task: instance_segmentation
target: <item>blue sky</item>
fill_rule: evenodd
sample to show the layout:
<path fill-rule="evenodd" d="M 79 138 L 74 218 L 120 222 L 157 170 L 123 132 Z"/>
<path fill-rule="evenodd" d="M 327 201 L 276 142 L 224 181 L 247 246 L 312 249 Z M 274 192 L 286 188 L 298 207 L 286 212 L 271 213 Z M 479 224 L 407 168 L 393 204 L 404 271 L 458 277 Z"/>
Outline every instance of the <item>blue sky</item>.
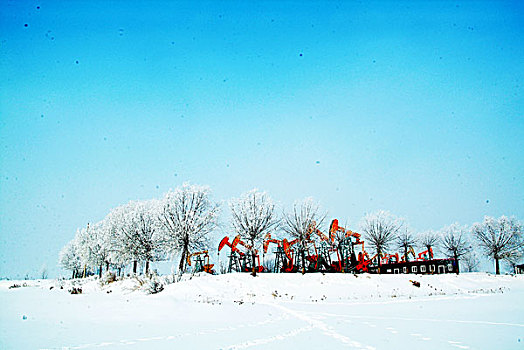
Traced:
<path fill-rule="evenodd" d="M 103 218 L 111 208 L 130 200 L 154 198 L 186 181 L 210 185 L 217 200 L 224 201 L 254 187 L 265 190 L 284 207 L 309 195 L 320 201 L 327 212 L 354 228 L 365 213 L 384 208 L 406 218 L 415 231 L 438 228 L 457 221 L 468 226 L 486 216 L 514 215 L 524 220 L 523 92 L 524 64 L 523 6 L 517 2 L 434 2 L 378 2 L 322 1 L 104 2 L 0 1 L 0 276 L 36 275 L 44 263 L 55 274 L 59 249 L 72 238 L 77 228 Z"/>

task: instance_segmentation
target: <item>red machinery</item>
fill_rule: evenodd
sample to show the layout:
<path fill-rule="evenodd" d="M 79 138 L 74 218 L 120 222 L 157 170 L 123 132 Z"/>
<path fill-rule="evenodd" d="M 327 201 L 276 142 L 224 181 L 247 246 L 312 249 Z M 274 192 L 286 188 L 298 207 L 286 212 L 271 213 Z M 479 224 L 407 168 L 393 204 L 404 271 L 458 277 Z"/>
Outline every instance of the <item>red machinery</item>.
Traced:
<path fill-rule="evenodd" d="M 271 233 L 267 233 L 264 239 L 263 244 L 263 254 L 266 254 L 268 249 L 269 244 L 272 243 L 277 244 L 278 247 L 281 247 L 282 243 L 282 241 L 280 240 L 274 239 L 271 237 Z"/>
<path fill-rule="evenodd" d="M 400 262 L 406 262 L 408 261 L 407 257 L 411 254 L 412 255 L 414 260 L 416 260 L 416 254 L 412 246 L 410 246 L 406 254 L 402 255 L 401 258 Z"/>
<path fill-rule="evenodd" d="M 191 258 L 193 257 L 197 257 L 195 266 L 194 270 L 195 272 L 199 272 L 204 271 L 211 274 L 213 274 L 216 272 L 213 270 L 214 264 L 209 264 L 209 259 L 208 250 L 203 250 L 205 251 L 197 252 L 188 255 L 186 259 L 188 266 L 191 266 Z M 200 256 L 203 255 L 203 258 Z"/>
<path fill-rule="evenodd" d="M 382 264 L 396 263 L 400 262 L 399 255 L 400 254 L 396 253 L 394 254 L 384 254 L 381 260 L 382 260 Z"/>
<path fill-rule="evenodd" d="M 366 272 L 368 271 L 368 267 L 378 255 L 379 254 L 376 254 L 371 258 L 370 259 L 366 251 L 359 253 L 358 259 L 358 263 L 355 268 L 358 272 Z"/>
<path fill-rule="evenodd" d="M 338 219 L 334 219 L 331 224 L 330 227 L 330 237 L 332 244 L 335 240 L 336 236 L 338 232 L 342 232 L 343 236 L 342 238 L 346 238 L 355 237 L 356 239 L 356 243 L 360 243 L 360 239 L 361 235 L 359 233 L 351 231 L 352 230 L 347 230 L 343 227 L 339 226 L 338 221 Z"/>
<path fill-rule="evenodd" d="M 313 222 L 309 225 L 307 233 L 308 239 L 309 239 L 311 234 L 314 233 L 319 236 L 322 242 L 323 241 L 329 242 L 330 240 L 327 236 L 320 231 L 316 226 L 316 222 L 315 221 L 311 221 Z"/>
<path fill-rule="evenodd" d="M 291 241 L 289 241 L 286 239 L 285 238 L 282 242 L 284 251 L 286 256 L 289 260 L 293 261 L 293 255 L 294 251 L 290 248 L 294 245 L 299 242 L 299 239 L 295 239 Z"/>
<path fill-rule="evenodd" d="M 338 219 L 334 219 L 331 223 L 329 231 L 332 244 L 336 244 L 338 251 L 337 256 L 339 256 L 338 265 L 336 271 L 346 272 L 365 267 L 371 263 L 373 259 L 365 259 L 365 256 L 369 258 L 364 248 L 364 242 L 360 240 L 361 236 L 359 233 L 353 231 L 340 226 Z M 361 253 L 362 257 L 359 261 L 355 255 L 355 246 L 361 245 Z M 356 239 L 353 242 L 352 238 Z"/>
<path fill-rule="evenodd" d="M 267 233 L 264 239 L 263 244 L 263 253 L 266 254 L 270 243 L 277 244 L 277 249 L 273 252 L 275 253 L 275 257 L 273 271 L 276 272 L 291 272 L 293 269 L 293 260 L 288 258 L 288 255 L 292 254 L 289 247 L 289 243 L 286 239 L 280 240 L 272 238 L 271 233 Z M 285 252 L 284 247 L 285 243 L 286 247 L 287 252 Z"/>
<path fill-rule="evenodd" d="M 247 244 L 240 239 L 240 235 L 237 235 L 233 240 L 233 242 L 229 243 L 229 237 L 225 236 L 219 244 L 218 249 L 218 254 L 226 245 L 230 247 L 232 253 L 230 257 L 230 271 L 233 265 L 240 265 L 240 270 L 244 272 L 249 272 L 253 269 L 249 265 L 249 260 L 246 255 L 250 252 L 254 252 L 258 265 L 256 268 L 257 272 L 264 272 L 264 267 L 260 265 L 260 259 L 258 253 L 258 251 L 251 246 Z M 247 251 L 243 252 L 238 248 L 239 245 L 245 248 Z"/>
<path fill-rule="evenodd" d="M 282 268 L 283 272 L 293 272 L 295 269 L 295 253 L 293 249 L 291 247 L 296 244 L 299 240 L 295 239 L 291 241 L 285 239 L 283 240 L 282 241 L 282 246 L 285 256 L 288 259 L 284 263 Z"/>
<path fill-rule="evenodd" d="M 428 260 L 433 259 L 433 252 L 431 246 L 429 249 L 418 254 L 418 256 L 417 260 Z"/>
<path fill-rule="evenodd" d="M 316 227 L 316 223 L 313 221 L 308 230 L 308 234 L 315 234 L 320 238 L 321 244 L 318 249 L 315 245 L 315 255 L 309 257 L 315 260 L 315 271 L 322 267 L 325 271 L 338 272 L 342 271 L 342 260 L 338 248 L 334 244 L 335 236 L 330 234 L 330 237 L 327 236 Z M 337 261 L 331 261 L 331 257 L 330 257 L 332 253 L 336 253 Z"/>
<path fill-rule="evenodd" d="M 229 242 L 229 237 L 227 236 L 225 236 L 221 241 L 219 244 L 218 249 L 218 255 L 225 245 L 229 246 L 230 247 L 232 252 L 237 252 L 242 255 L 243 253 L 237 250 L 236 248 L 236 244 L 234 245 Z M 236 243 L 238 243 L 237 241 Z"/>

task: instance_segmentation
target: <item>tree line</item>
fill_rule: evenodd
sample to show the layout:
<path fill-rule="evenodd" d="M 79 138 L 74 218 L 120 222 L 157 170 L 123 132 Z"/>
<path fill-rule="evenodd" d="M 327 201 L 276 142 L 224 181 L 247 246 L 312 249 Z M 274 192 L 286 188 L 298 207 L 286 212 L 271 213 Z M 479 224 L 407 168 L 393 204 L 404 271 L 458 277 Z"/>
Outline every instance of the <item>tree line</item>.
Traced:
<path fill-rule="evenodd" d="M 219 225 L 220 205 L 212 200 L 210 187 L 186 184 L 166 193 L 162 198 L 142 201 L 133 201 L 115 208 L 102 220 L 77 230 L 73 239 L 62 248 L 59 257 L 60 266 L 72 272 L 72 278 L 85 276 L 90 273 L 114 270 L 120 275 L 124 268 L 130 267 L 135 275 L 139 264 L 143 264 L 145 273 L 149 273 L 151 262 L 171 259 L 179 256 L 178 273 L 186 271 L 186 258 L 192 252 L 207 249 L 211 241 L 210 236 Z M 479 256 L 483 255 L 494 260 L 496 273 L 500 274 L 500 262 L 504 261 L 513 267 L 521 261 L 524 254 L 523 227 L 515 218 L 503 216 L 499 218 L 485 217 L 483 221 L 469 227 L 452 224 L 439 230 L 416 233 L 409 229 L 405 221 L 387 211 L 380 211 L 366 215 L 361 221 L 360 228 L 367 246 L 380 256 L 397 248 L 408 258 L 408 251 L 414 247 L 442 252 L 445 256 L 460 260 L 465 271 L 475 271 L 479 264 Z M 259 250 L 263 238 L 269 233 L 277 233 L 298 240 L 299 247 L 312 225 L 318 229 L 324 227 L 327 214 L 321 210 L 319 204 L 310 198 L 295 203 L 291 210 L 278 213 L 274 202 L 268 194 L 255 189 L 229 201 L 231 229 L 246 242 L 252 259 L 252 266 L 255 266 L 255 250 Z"/>

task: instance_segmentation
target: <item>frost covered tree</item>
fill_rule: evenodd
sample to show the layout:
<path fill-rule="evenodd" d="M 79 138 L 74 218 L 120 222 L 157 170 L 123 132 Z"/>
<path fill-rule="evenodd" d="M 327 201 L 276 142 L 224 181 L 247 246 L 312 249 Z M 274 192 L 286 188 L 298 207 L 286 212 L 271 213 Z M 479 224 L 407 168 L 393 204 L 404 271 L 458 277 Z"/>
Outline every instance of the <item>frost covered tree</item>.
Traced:
<path fill-rule="evenodd" d="M 77 240 L 73 239 L 64 246 L 60 252 L 59 257 L 59 262 L 60 266 L 66 270 L 70 270 L 72 273 L 72 278 L 78 277 L 81 267 L 81 263 L 79 255 L 77 253 L 76 241 Z"/>
<path fill-rule="evenodd" d="M 380 265 L 380 258 L 383 254 L 395 240 L 404 224 L 402 219 L 395 216 L 388 211 L 381 210 L 374 213 L 368 214 L 362 219 L 361 226 L 365 239 L 378 255 Z"/>
<path fill-rule="evenodd" d="M 185 271 L 186 258 L 191 252 L 203 250 L 208 246 L 209 240 L 209 234 L 218 226 L 219 205 L 210 200 L 210 189 L 206 186 L 191 185 L 186 183 L 173 191 L 168 192 L 161 201 L 160 206 L 159 218 L 162 229 L 160 239 L 165 251 L 170 254 L 180 254 L 179 271 L 179 275 Z"/>
<path fill-rule="evenodd" d="M 255 262 L 256 254 L 256 247 L 262 240 L 264 236 L 274 228 L 279 223 L 275 213 L 275 206 L 271 198 L 264 192 L 260 192 L 256 188 L 244 194 L 239 198 L 231 200 L 229 204 L 232 216 L 230 221 L 235 232 L 239 234 L 244 241 L 251 246 L 250 253 L 251 253 L 253 270 L 252 271 L 253 276 L 256 276 Z"/>
<path fill-rule="evenodd" d="M 123 254 L 117 249 L 120 245 L 120 237 L 119 232 L 121 225 L 121 221 L 114 220 L 115 218 L 113 216 L 116 209 L 112 209 L 108 215 L 99 223 L 100 229 L 103 233 L 103 242 L 104 246 L 107 251 L 107 255 L 105 261 L 106 268 L 106 272 L 109 272 L 110 265 L 115 266 L 121 267 L 127 263 L 124 259 Z"/>
<path fill-rule="evenodd" d="M 433 254 L 437 247 L 438 248 L 440 242 L 440 238 L 438 233 L 432 230 L 428 230 L 428 231 L 423 232 L 420 237 L 419 242 L 420 246 L 426 250 L 428 250 L 428 255 L 430 259 L 433 259 Z"/>
<path fill-rule="evenodd" d="M 457 223 L 444 227 L 440 232 L 441 236 L 442 247 L 447 257 L 455 259 L 458 268 L 459 259 L 467 254 L 471 250 L 471 246 L 468 240 L 467 235 L 467 228 L 461 226 Z M 459 272 L 457 269 L 457 275 Z"/>
<path fill-rule="evenodd" d="M 511 271 L 514 272 L 517 265 L 521 264 L 524 257 L 524 249 L 522 249 L 517 252 L 511 256 L 508 257 L 504 259 L 505 262 L 508 266 Z"/>
<path fill-rule="evenodd" d="M 137 274 L 137 266 L 138 262 L 145 262 L 145 273 L 149 273 L 149 263 L 158 259 L 160 255 L 157 237 L 157 233 L 160 229 L 159 214 L 160 203 L 156 200 L 151 200 L 147 201 L 132 201 L 124 205 L 113 209 L 106 219 L 104 227 L 107 235 L 111 236 L 111 245 L 114 261 L 122 263 L 129 261 L 133 262 L 133 273 Z"/>
<path fill-rule="evenodd" d="M 417 244 L 417 240 L 413 233 L 407 228 L 403 229 L 405 230 L 400 230 L 400 232 L 396 238 L 397 247 L 403 251 L 404 252 L 404 256 L 406 261 L 409 261 L 408 251 L 409 251 L 411 247 L 415 246 Z"/>
<path fill-rule="evenodd" d="M 323 223 L 327 215 L 327 213 L 321 211 L 319 204 L 315 202 L 312 198 L 307 198 L 300 202 L 296 202 L 294 203 L 292 212 L 283 212 L 281 224 L 282 230 L 294 239 L 298 239 L 297 244 L 302 262 L 302 273 L 305 273 L 305 251 L 308 237 L 310 233 L 309 231 L 312 226 L 320 227 Z"/>
<path fill-rule="evenodd" d="M 99 223 L 93 225 L 89 224 L 84 228 L 77 231 L 76 242 L 77 253 L 78 253 L 81 262 L 84 267 L 84 278 L 86 274 L 87 268 L 92 266 L 93 270 L 99 269 L 99 277 L 101 277 L 103 266 L 109 258 L 109 251 L 103 229 L 101 224 Z"/>
<path fill-rule="evenodd" d="M 500 274 L 500 260 L 504 260 L 510 263 L 519 259 L 522 255 L 522 251 L 524 248 L 523 229 L 522 224 L 512 217 L 502 216 L 498 219 L 486 216 L 483 222 L 474 224 L 471 230 L 479 245 L 483 250 L 486 256 L 494 260 L 495 264 L 496 274 Z"/>

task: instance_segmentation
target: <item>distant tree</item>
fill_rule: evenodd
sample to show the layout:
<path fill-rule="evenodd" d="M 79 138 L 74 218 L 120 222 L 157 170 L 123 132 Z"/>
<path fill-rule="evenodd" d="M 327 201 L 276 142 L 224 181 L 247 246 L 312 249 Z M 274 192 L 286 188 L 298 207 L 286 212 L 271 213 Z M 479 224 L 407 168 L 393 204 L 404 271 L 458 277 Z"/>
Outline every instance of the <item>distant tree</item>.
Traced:
<path fill-rule="evenodd" d="M 465 272 L 477 272 L 480 264 L 480 261 L 475 251 L 474 250 L 470 250 L 469 252 L 464 255 L 462 261 L 461 260 L 462 265 L 464 268 Z"/>
<path fill-rule="evenodd" d="M 292 213 L 283 212 L 281 224 L 282 230 L 294 239 L 297 239 L 297 246 L 302 262 L 302 273 L 305 273 L 305 255 L 306 243 L 310 228 L 314 225 L 319 228 L 325 219 L 327 214 L 323 212 L 321 212 L 319 204 L 315 202 L 312 198 L 307 198 L 300 202 L 294 202 Z"/>
<path fill-rule="evenodd" d="M 397 247 L 403 251 L 406 261 L 409 261 L 409 258 L 408 253 L 409 249 L 417 244 L 417 239 L 413 233 L 407 228 L 403 228 L 405 229 L 401 230 L 396 238 Z"/>
<path fill-rule="evenodd" d="M 84 267 L 84 277 L 86 276 L 87 268 L 90 267 L 94 270 L 99 269 L 99 277 L 101 277 L 102 267 L 109 255 L 104 239 L 104 232 L 99 223 L 92 225 L 88 224 L 86 228 L 78 230 L 76 238 L 77 242 L 76 246 L 77 252 Z"/>
<path fill-rule="evenodd" d="M 520 249 L 522 250 L 520 250 L 514 254 L 504 259 L 504 261 L 512 272 L 514 273 L 517 265 L 521 264 L 524 256 L 524 250 Z"/>
<path fill-rule="evenodd" d="M 189 185 L 187 183 L 173 191 L 169 191 L 161 201 L 160 206 L 160 213 L 159 217 L 162 228 L 160 240 L 166 252 L 171 254 L 180 253 L 179 274 L 182 274 L 185 270 L 186 259 L 191 251 L 199 251 L 207 248 L 209 241 L 209 234 L 218 226 L 219 205 L 210 201 L 210 188 L 205 186 Z"/>
<path fill-rule="evenodd" d="M 419 243 L 421 247 L 428 251 L 428 255 L 430 259 L 434 259 L 434 252 L 438 247 L 440 243 L 440 238 L 438 233 L 432 230 L 429 230 L 422 233 L 419 240 Z"/>
<path fill-rule="evenodd" d="M 232 226 L 235 232 L 239 234 L 246 243 L 251 246 L 252 267 L 252 274 L 256 277 L 256 264 L 255 260 L 256 254 L 256 246 L 262 241 L 263 237 L 275 227 L 278 223 L 275 213 L 275 206 L 272 200 L 265 192 L 260 192 L 256 188 L 242 195 L 240 198 L 230 200 L 230 208 L 232 216 L 231 221 Z"/>
<path fill-rule="evenodd" d="M 374 213 L 368 214 L 362 219 L 361 226 L 365 239 L 375 251 L 379 257 L 379 265 L 380 263 L 380 258 L 395 240 L 404 224 L 402 219 L 396 217 L 388 211 L 382 210 Z"/>
<path fill-rule="evenodd" d="M 467 237 L 467 227 L 462 227 L 456 223 L 443 228 L 440 232 L 442 237 L 442 246 L 447 257 L 455 259 L 458 270 L 459 259 L 465 255 L 470 251 L 471 247 Z M 457 269 L 457 275 L 459 272 Z"/>
<path fill-rule="evenodd" d="M 64 246 L 60 252 L 59 257 L 59 263 L 61 267 L 72 272 L 72 278 L 78 277 L 81 267 L 81 263 L 79 255 L 77 253 L 76 241 L 77 240 L 73 239 Z"/>
<path fill-rule="evenodd" d="M 48 277 L 48 269 L 46 265 L 47 264 L 43 264 L 42 269 L 41 267 L 40 275 L 41 279 L 47 279 Z"/>
<path fill-rule="evenodd" d="M 502 216 L 498 219 L 486 216 L 482 223 L 475 223 L 471 230 L 479 245 L 483 250 L 486 256 L 494 260 L 495 264 L 496 274 L 500 274 L 500 260 L 504 260 L 511 264 L 516 262 L 521 258 L 524 245 L 523 232 L 523 227 L 515 218 L 511 217 Z"/>

